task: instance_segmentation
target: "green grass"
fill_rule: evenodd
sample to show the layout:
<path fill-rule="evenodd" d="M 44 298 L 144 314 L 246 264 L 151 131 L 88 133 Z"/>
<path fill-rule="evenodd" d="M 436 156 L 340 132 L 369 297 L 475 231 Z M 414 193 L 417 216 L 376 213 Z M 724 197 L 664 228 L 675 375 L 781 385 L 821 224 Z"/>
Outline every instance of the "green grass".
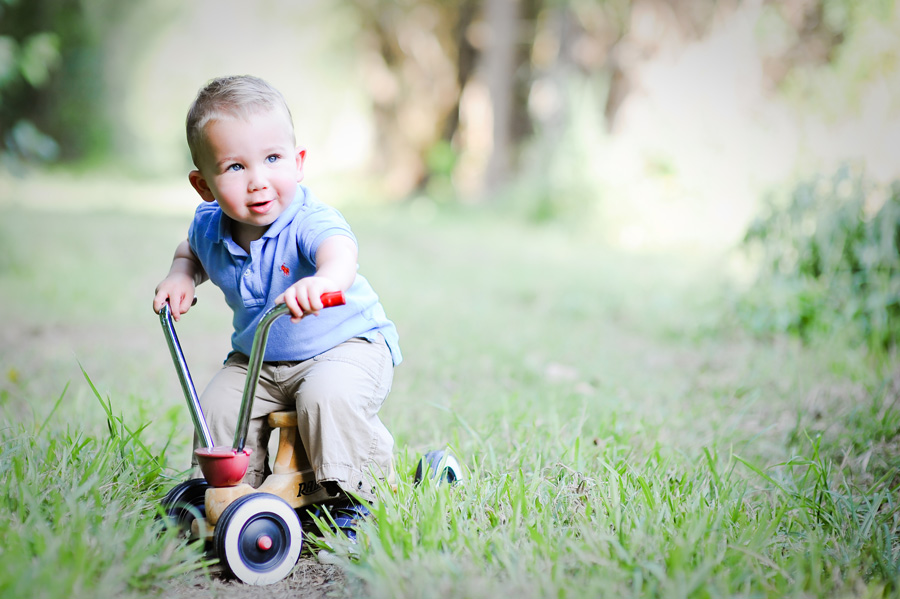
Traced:
<path fill-rule="evenodd" d="M 622 254 L 575 230 L 530 226 L 483 214 L 346 207 L 345 211 L 361 241 L 361 271 L 372 281 L 400 332 L 405 357 L 382 415 L 397 440 L 397 461 L 402 480 L 396 494 L 384 490 L 375 526 L 365 525 L 359 557 L 347 559 L 348 593 L 377 597 L 880 597 L 900 594 L 900 436 L 900 374 L 891 360 L 879 361 L 835 338 L 804 344 L 785 337 L 751 338 L 735 324 L 727 256 Z M 0 206 L 0 297 L 7 315 L 0 385 L 0 539 L 0 596 L 150 596 L 166 592 L 183 573 L 201 566 L 199 553 L 163 533 L 155 526 L 155 505 L 186 465 L 191 426 L 150 300 L 189 216 L 28 209 Z M 178 326 L 198 387 L 218 366 L 227 351 L 229 316 L 215 289 L 203 286 L 198 305 Z M 454 487 L 411 486 L 411 473 L 422 452 L 449 444 L 469 470 L 466 482 Z"/>
<path fill-rule="evenodd" d="M 165 482 L 161 476 L 165 462 L 164 452 L 150 450 L 141 440 L 141 429 L 133 430 L 113 413 L 111 403 L 97 394 L 98 406 L 106 417 L 107 435 L 90 435 L 75 426 L 61 426 L 50 419 L 40 422 L 10 424 L 0 431 L 0 533 L 3 539 L 0 563 L 0 594 L 4 597 L 142 597 L 159 590 L 163 582 L 203 566 L 195 551 L 169 531 L 162 530 L 157 517 L 157 499 Z M 55 411 L 67 399 L 62 393 L 53 407 Z"/>

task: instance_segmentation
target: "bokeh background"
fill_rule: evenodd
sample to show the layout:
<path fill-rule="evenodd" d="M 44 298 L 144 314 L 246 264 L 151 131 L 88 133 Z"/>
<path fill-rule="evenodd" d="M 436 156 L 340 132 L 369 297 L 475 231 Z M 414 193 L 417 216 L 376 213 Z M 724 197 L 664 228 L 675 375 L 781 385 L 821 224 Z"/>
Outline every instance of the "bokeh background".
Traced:
<path fill-rule="evenodd" d="M 301 143 L 309 148 L 309 173 L 317 181 L 368 180 L 352 194 L 378 201 L 493 203 L 534 220 L 568 219 L 590 227 L 610 243 L 633 249 L 679 245 L 722 247 L 740 240 L 768 194 L 820 173 L 829 177 L 845 164 L 861 170 L 867 181 L 883 185 L 897 178 L 896 144 L 900 136 L 900 26 L 894 0 L 681 1 L 637 0 L 288 1 L 177 0 L 1 0 L 0 5 L 0 136 L 5 180 L 49 168 L 74 173 L 102 170 L 104 177 L 165 181 L 182 178 L 190 166 L 183 133 L 184 113 L 196 90 L 213 75 L 251 73 L 270 80 L 289 98 Z"/>
<path fill-rule="evenodd" d="M 54 237 L 67 247 L 122 252 L 98 213 L 171 215 L 186 222 L 198 201 L 185 179 L 191 164 L 183 132 L 184 115 L 197 90 L 215 75 L 250 73 L 266 78 L 283 91 L 292 109 L 299 142 L 308 148 L 307 181 L 321 198 L 340 207 L 404 211 L 406 228 L 452 220 L 518 223 L 520 239 L 542 228 L 625 254 L 720 257 L 708 281 L 729 280 L 729 299 L 719 304 L 752 333 L 789 335 L 829 343 L 837 335 L 878 352 L 892 352 L 900 332 L 900 164 L 900 12 L 894 0 L 679 1 L 647 0 L 260 0 L 249 4 L 232 0 L 0 0 L 0 199 L 8 226 L 3 235 L 5 274 L 23 276 L 5 287 L 10 306 L 36 306 L 31 295 L 95 304 L 95 313 L 116 313 L 91 298 L 124 293 L 120 265 L 87 276 L 63 267 L 58 252 L 30 271 L 40 256 L 17 236 L 32 234 L 14 222 L 31 214 L 83 214 L 87 225 Z M 142 283 L 149 291 L 164 271 L 169 252 L 145 244 L 129 264 L 148 273 Z M 6 337 L 11 348 L 37 336 L 27 331 Z M 56 282 L 53 290 L 34 278 L 40 270 Z M 17 355 L 10 372 L 37 360 Z M 92 285 L 110 290 L 72 293 Z M 136 291 L 119 301 L 140 303 Z"/>

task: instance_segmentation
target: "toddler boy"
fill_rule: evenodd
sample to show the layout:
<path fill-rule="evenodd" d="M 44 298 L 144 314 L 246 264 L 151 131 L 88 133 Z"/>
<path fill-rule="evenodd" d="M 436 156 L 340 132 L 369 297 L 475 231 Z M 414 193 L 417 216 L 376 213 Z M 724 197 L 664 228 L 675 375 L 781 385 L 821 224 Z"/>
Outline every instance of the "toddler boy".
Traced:
<path fill-rule="evenodd" d="M 233 315 L 232 351 L 199 399 L 215 443 L 229 445 L 234 435 L 254 333 L 263 315 L 277 303 L 287 303 L 292 317 L 277 319 L 271 327 L 247 437 L 247 447 L 252 450 L 245 482 L 257 487 L 266 475 L 269 431 L 265 416 L 276 410 L 297 409 L 299 433 L 317 478 L 331 493 L 351 493 L 373 502 L 375 481 L 391 473 L 393 439 L 377 414 L 391 387 L 394 366 L 401 362 L 397 332 L 367 280 L 357 273 L 357 244 L 350 227 L 338 211 L 317 201 L 302 182 L 306 150 L 296 146 L 291 115 L 282 94 L 263 80 L 250 76 L 216 78 L 201 89 L 189 110 L 186 123 L 188 143 L 195 167 L 188 179 L 203 201 L 196 211 L 187 239 L 178 244 L 169 273 L 157 287 L 153 307 L 157 313 L 167 300 L 175 320 L 189 310 L 196 286 L 208 279 L 222 290 Z M 342 290 L 347 304 L 322 311 L 321 293 Z"/>

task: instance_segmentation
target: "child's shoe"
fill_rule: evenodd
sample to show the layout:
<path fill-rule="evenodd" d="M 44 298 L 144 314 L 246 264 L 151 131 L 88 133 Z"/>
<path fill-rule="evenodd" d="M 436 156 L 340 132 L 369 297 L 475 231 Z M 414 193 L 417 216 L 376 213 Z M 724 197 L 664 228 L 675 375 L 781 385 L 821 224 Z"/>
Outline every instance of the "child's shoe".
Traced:
<path fill-rule="evenodd" d="M 357 527 L 360 522 L 365 519 L 371 517 L 371 513 L 365 505 L 353 502 L 349 502 L 340 506 L 333 507 L 330 511 L 336 527 L 354 544 L 357 540 Z"/>
<path fill-rule="evenodd" d="M 361 521 L 371 516 L 369 509 L 364 505 L 348 501 L 347 503 L 328 508 L 331 518 L 335 523 L 332 527 L 341 532 L 351 545 L 347 548 L 349 556 L 358 555 L 357 536 L 357 527 Z M 330 548 L 320 549 L 317 554 L 317 558 L 320 563 L 328 565 L 340 565 L 340 561 Z"/>

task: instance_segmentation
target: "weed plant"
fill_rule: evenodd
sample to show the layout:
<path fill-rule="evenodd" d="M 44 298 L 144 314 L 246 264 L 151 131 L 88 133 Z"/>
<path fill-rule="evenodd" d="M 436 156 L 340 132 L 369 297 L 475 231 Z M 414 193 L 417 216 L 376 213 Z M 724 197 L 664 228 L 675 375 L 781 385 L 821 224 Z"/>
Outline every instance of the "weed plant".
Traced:
<path fill-rule="evenodd" d="M 900 341 L 900 181 L 886 188 L 868 184 L 863 175 L 845 166 L 831 177 L 820 177 L 797 184 L 785 205 L 772 204 L 768 215 L 757 220 L 748 231 L 745 244 L 761 258 L 760 276 L 742 304 L 744 320 L 757 330 L 796 333 L 805 338 L 848 329 L 873 348 L 890 348 Z"/>

